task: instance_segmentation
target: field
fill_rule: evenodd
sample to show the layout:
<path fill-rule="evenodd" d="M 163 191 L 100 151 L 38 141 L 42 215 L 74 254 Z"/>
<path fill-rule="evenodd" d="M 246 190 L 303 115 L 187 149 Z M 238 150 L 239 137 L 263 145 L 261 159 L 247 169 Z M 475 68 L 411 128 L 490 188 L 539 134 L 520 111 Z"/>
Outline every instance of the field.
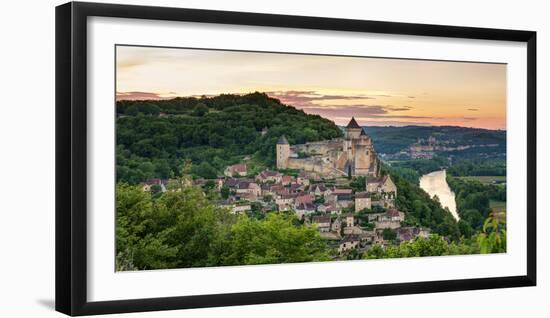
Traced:
<path fill-rule="evenodd" d="M 466 176 L 464 177 L 459 177 L 460 179 L 467 180 L 476 180 L 484 184 L 506 183 L 506 176 Z"/>
<path fill-rule="evenodd" d="M 489 205 L 491 209 L 495 212 L 505 212 L 506 210 L 506 202 L 502 201 L 490 200 L 490 204 Z"/>

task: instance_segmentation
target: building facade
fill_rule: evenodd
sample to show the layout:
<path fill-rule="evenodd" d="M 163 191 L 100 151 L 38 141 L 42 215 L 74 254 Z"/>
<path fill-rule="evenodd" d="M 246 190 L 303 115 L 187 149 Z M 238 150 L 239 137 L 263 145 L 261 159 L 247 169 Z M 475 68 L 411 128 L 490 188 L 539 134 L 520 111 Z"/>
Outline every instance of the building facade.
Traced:
<path fill-rule="evenodd" d="M 380 165 L 378 158 L 374 149 L 371 137 L 366 134 L 353 117 L 345 128 L 345 137 L 296 145 L 290 145 L 285 136 L 281 137 L 276 146 L 277 158 L 277 169 L 298 169 L 307 171 L 316 172 L 322 175 L 339 176 L 345 175 L 378 177 Z"/>

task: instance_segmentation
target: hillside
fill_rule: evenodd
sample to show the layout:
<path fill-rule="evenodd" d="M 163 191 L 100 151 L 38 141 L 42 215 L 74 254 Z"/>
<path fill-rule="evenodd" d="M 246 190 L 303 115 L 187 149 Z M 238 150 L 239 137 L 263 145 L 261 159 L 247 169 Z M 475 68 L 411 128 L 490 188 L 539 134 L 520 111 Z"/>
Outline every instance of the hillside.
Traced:
<path fill-rule="evenodd" d="M 377 152 L 387 154 L 391 154 L 396 153 L 406 148 L 420 139 L 426 139 L 431 136 L 442 142 L 453 142 L 454 146 L 498 144 L 498 146 L 491 149 L 481 148 L 466 151 L 463 155 L 475 155 L 476 152 L 483 151 L 488 151 L 494 153 L 506 153 L 506 131 L 498 130 L 491 130 L 475 128 L 470 128 L 454 126 L 428 126 L 380 127 L 372 126 L 363 128 L 373 138 Z"/>
<path fill-rule="evenodd" d="M 193 164 L 192 172 L 195 176 L 214 178 L 223 171 L 224 167 L 242 160 L 245 156 L 249 156 L 251 162 L 264 167 L 272 167 L 275 162 L 275 145 L 280 135 L 285 135 L 291 144 L 328 139 L 342 136 L 342 132 L 333 122 L 316 115 L 309 115 L 300 110 L 283 104 L 278 100 L 258 92 L 245 95 L 223 95 L 212 97 L 190 98 L 177 98 L 169 100 L 134 101 L 118 101 L 116 107 L 117 116 L 116 125 L 116 150 L 117 181 L 123 181 L 134 184 L 153 177 L 168 178 L 179 175 L 185 160 L 190 160 Z"/>

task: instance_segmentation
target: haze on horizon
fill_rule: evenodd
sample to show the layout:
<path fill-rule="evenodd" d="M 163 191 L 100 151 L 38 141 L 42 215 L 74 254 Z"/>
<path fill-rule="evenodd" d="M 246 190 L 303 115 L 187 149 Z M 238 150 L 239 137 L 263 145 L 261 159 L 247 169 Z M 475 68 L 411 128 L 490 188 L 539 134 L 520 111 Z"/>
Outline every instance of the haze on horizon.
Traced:
<path fill-rule="evenodd" d="M 310 114 L 317 114 L 329 119 L 340 125 L 345 125 L 353 115 L 361 126 L 447 125 L 493 129 L 506 129 L 506 64 L 498 64 L 335 56 L 189 49 L 117 46 L 116 53 L 116 82 L 117 100 L 148 99 L 166 99 L 181 96 L 194 96 L 228 94 L 244 94 L 257 91 L 265 93 Z"/>

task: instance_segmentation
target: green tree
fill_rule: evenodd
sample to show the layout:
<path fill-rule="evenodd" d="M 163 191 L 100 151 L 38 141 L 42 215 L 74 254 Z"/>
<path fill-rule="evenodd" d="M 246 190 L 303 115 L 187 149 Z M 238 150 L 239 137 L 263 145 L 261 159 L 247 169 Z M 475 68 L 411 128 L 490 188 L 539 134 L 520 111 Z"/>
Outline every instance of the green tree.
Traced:
<path fill-rule="evenodd" d="M 210 165 L 211 164 L 206 161 L 201 162 L 198 166 L 193 166 L 192 171 L 195 175 L 208 179 L 215 179 L 217 176 L 217 172 L 215 168 Z"/>
<path fill-rule="evenodd" d="M 297 218 L 293 215 L 287 214 L 271 213 L 262 221 L 242 216 L 232 229 L 232 241 L 225 258 L 224 263 L 233 265 L 252 264 L 264 264 L 321 261 L 329 260 L 329 250 L 325 241 L 320 237 L 319 233 L 315 227 L 298 225 Z"/>
<path fill-rule="evenodd" d="M 193 114 L 195 116 L 201 117 L 208 113 L 209 109 L 208 108 L 205 104 L 201 103 L 200 103 L 196 105 L 194 109 Z"/>
<path fill-rule="evenodd" d="M 150 191 L 152 197 L 158 197 L 161 193 L 162 195 L 162 187 L 159 185 L 157 184 L 155 184 L 151 186 Z"/>
<path fill-rule="evenodd" d="M 354 177 L 350 183 L 350 187 L 356 192 L 361 192 L 366 190 L 366 179 L 364 176 L 360 176 L 358 177 Z"/>
<path fill-rule="evenodd" d="M 387 228 L 385 229 L 384 229 L 382 233 L 384 240 L 392 241 L 396 239 L 397 235 L 397 233 L 396 231 L 392 229 Z"/>
<path fill-rule="evenodd" d="M 233 265 L 302 262 L 329 260 L 330 249 L 319 233 L 315 226 L 302 225 L 293 214 L 270 213 L 265 219 L 253 218 L 243 215 L 238 218 L 227 210 L 211 204 L 200 188 L 193 186 L 187 175 L 170 184 L 169 190 L 154 201 L 149 193 L 142 191 L 141 187 L 118 182 L 116 189 L 116 270 L 159 269 Z M 261 207 L 257 205 L 253 208 L 260 214 Z"/>
<path fill-rule="evenodd" d="M 493 214 L 492 214 L 485 220 L 482 231 L 484 231 L 478 235 L 477 240 L 480 247 L 481 253 L 485 254 L 490 253 L 501 253 L 506 252 L 506 238 L 505 217 Z"/>
<path fill-rule="evenodd" d="M 228 232 L 231 225 L 229 213 L 210 204 L 198 188 L 183 185 L 187 183 L 182 181 L 179 191 L 171 191 L 167 192 L 155 201 L 138 187 L 125 184 L 117 184 L 116 195 L 116 221 L 117 269 L 122 270 L 129 268 L 146 269 L 210 266 L 219 264 L 220 249 L 223 252 L 225 241 L 222 236 Z"/>
<path fill-rule="evenodd" d="M 224 185 L 223 185 L 220 190 L 221 197 L 224 199 L 227 199 L 229 197 L 230 193 L 230 188 L 228 186 Z"/>
<path fill-rule="evenodd" d="M 363 257 L 367 259 L 412 257 L 433 256 L 453 255 L 474 254 L 481 252 L 476 241 L 468 239 L 457 242 L 448 242 L 442 237 L 434 233 L 427 238 L 419 237 L 410 242 L 404 242 L 399 245 L 384 247 L 377 245 L 372 246 L 365 254 Z"/>

